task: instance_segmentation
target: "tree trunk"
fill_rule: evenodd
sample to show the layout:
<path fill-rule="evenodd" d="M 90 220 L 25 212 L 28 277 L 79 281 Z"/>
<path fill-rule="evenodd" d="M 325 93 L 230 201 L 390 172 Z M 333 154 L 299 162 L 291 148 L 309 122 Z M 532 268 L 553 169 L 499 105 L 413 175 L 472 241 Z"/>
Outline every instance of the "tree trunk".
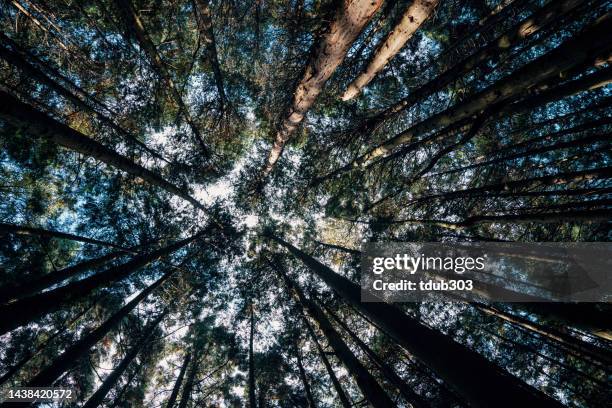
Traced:
<path fill-rule="evenodd" d="M 496 159 L 477 161 L 473 164 L 466 166 L 433 174 L 431 176 L 450 174 L 467 170 L 491 165 L 501 163 L 519 158 L 535 156 L 535 155 L 551 151 L 567 149 L 584 146 L 591 146 L 593 142 L 604 141 L 610 141 L 611 137 L 609 132 L 604 134 L 596 134 L 585 137 L 541 147 L 496 158 Z M 521 143 L 503 148 L 503 150 L 518 148 L 527 143 L 532 143 L 536 141 L 542 141 L 550 139 L 552 135 L 540 137 Z M 498 150 L 495 154 L 499 154 Z"/>
<path fill-rule="evenodd" d="M 361 255 L 361 251 L 334 244 L 327 243 L 319 241 L 315 241 L 316 243 L 317 244 L 325 247 L 328 248 L 342 251 L 351 255 Z"/>
<path fill-rule="evenodd" d="M 112 267 L 104 271 L 53 290 L 25 298 L 6 305 L 0 306 L 0 335 L 73 303 L 82 299 L 98 288 L 122 280 L 140 268 L 185 246 L 197 238 L 199 234 L 193 236 L 147 254 L 138 256 L 123 264 Z"/>
<path fill-rule="evenodd" d="M 70 101 L 76 106 L 94 114 L 102 123 L 113 129 L 123 136 L 131 143 L 139 147 L 154 157 L 164 161 L 169 162 L 163 156 L 149 148 L 135 136 L 115 123 L 107 116 L 100 112 L 89 103 L 84 101 L 71 91 L 30 63 L 19 53 L 12 50 L 6 47 L 0 47 L 0 58 L 4 59 L 7 63 L 19 69 L 27 75 L 45 85 Z M 0 39 L 14 43 L 3 34 L 0 33 Z M 86 94 L 86 100 L 94 100 L 91 96 Z"/>
<path fill-rule="evenodd" d="M 65 332 L 82 317 L 93 308 L 93 305 L 84 309 L 72 319 L 64 324 L 62 327 L 50 336 L 41 344 L 29 352 L 17 363 L 9 367 L 8 368 L 7 372 L 0 377 L 0 387 L 9 380 L 18 372 L 34 357 L 40 353 L 56 338 Z"/>
<path fill-rule="evenodd" d="M 87 401 L 82 408 L 96 408 L 101 406 L 103 401 L 110 390 L 114 387 L 116 383 L 123 374 L 133 360 L 141 351 L 153 333 L 156 327 L 167 314 L 170 310 L 166 309 L 156 318 L 144 328 L 141 336 L 137 343 L 133 345 L 116 368 L 108 375 L 100 387 L 96 391 Z"/>
<path fill-rule="evenodd" d="M 281 276 L 295 301 L 301 308 L 305 308 L 327 338 L 330 345 L 340 360 L 345 366 L 358 385 L 364 396 L 374 408 L 386 408 L 395 406 L 395 404 L 378 383 L 375 378 L 371 375 L 354 354 L 343 340 L 341 336 L 334 328 L 321 309 L 312 301 L 306 298 L 301 290 L 287 275 L 281 267 L 273 267 Z"/>
<path fill-rule="evenodd" d="M 145 53 L 148 59 L 158 75 L 165 83 L 179 109 L 179 113 L 182 114 L 193 133 L 205 157 L 209 157 L 211 154 L 210 150 L 206 145 L 202 136 L 180 94 L 170 74 L 167 70 L 155 46 L 149 37 L 140 18 L 134 9 L 130 0 L 113 0 L 121 15 L 122 20 L 127 30 L 128 37 L 135 37 L 140 47 Z"/>
<path fill-rule="evenodd" d="M 186 408 L 191 398 L 195 382 L 195 378 L 198 372 L 199 364 L 199 360 L 200 356 L 199 353 L 194 353 L 194 354 L 185 383 L 179 404 L 178 403 L 178 408 Z"/>
<path fill-rule="evenodd" d="M 539 10 L 516 24 L 505 33 L 499 36 L 477 51 L 461 60 L 453 66 L 412 92 L 408 96 L 379 114 L 368 123 L 370 128 L 379 126 L 383 121 L 408 108 L 421 99 L 438 91 L 469 72 L 480 64 L 488 60 L 498 61 L 510 48 L 536 33 L 552 22 L 556 21 L 565 14 L 580 5 L 585 0 L 564 0 L 550 2 Z"/>
<path fill-rule="evenodd" d="M 543 55 L 463 102 L 430 117 L 418 123 L 375 147 L 334 172 L 336 174 L 350 170 L 356 167 L 366 167 L 376 159 L 389 155 L 397 148 L 411 142 L 414 138 L 440 127 L 448 126 L 456 122 L 481 114 L 487 107 L 505 102 L 522 94 L 531 87 L 578 65 L 589 63 L 602 54 L 610 50 L 612 42 L 612 34 L 608 28 L 612 15 L 605 15 L 578 35 L 566 41 L 549 53 Z"/>
<path fill-rule="evenodd" d="M 501 183 L 459 190 L 420 196 L 406 203 L 408 206 L 435 199 L 446 200 L 461 197 L 477 197 L 481 196 L 486 197 L 496 196 L 500 193 L 505 193 L 513 190 L 530 188 L 573 183 L 597 179 L 607 179 L 612 177 L 612 166 L 608 167 L 562 173 L 551 175 L 516 180 L 506 181 Z"/>
<path fill-rule="evenodd" d="M 175 271 L 170 271 L 163 276 L 151 285 L 142 291 L 133 299 L 116 312 L 97 328 L 88 333 L 84 334 L 77 342 L 70 346 L 60 355 L 54 359 L 52 363 L 37 374 L 27 383 L 27 387 L 50 387 L 63 374 L 77 364 L 79 360 L 85 356 L 94 345 L 100 341 L 113 329 L 144 299 L 151 293 L 165 282 Z"/>
<path fill-rule="evenodd" d="M 439 0 L 414 0 L 408 7 L 404 13 L 400 21 L 379 45 L 364 71 L 348 86 L 341 98 L 344 102 L 357 96 L 366 85 L 371 82 L 374 78 L 401 49 L 417 30 L 428 18 L 438 4 Z"/>
<path fill-rule="evenodd" d="M 12 284 L 3 285 L 0 289 L 0 305 L 16 299 L 21 299 L 28 296 L 59 283 L 69 278 L 78 276 L 85 271 L 101 266 L 109 261 L 114 259 L 124 254 L 123 252 L 112 252 L 101 257 L 84 261 L 72 266 L 51 272 L 44 275 L 32 278 L 28 280 L 22 281 Z"/>
<path fill-rule="evenodd" d="M 206 210 L 205 206 L 175 185 L 167 181 L 157 174 L 135 163 L 126 157 L 121 155 L 79 132 L 20 101 L 8 93 L 0 89 L 0 117 L 12 125 L 35 137 L 43 138 L 66 148 L 103 162 L 108 165 L 117 168 L 186 200 L 199 209 Z"/>
<path fill-rule="evenodd" d="M 369 318 L 390 335 L 403 347 L 426 365 L 438 375 L 470 405 L 476 407 L 506 407 L 531 406 L 560 408 L 562 405 L 538 390 L 533 388 L 505 372 L 493 363 L 477 353 L 456 342 L 447 336 L 423 325 L 390 304 L 361 302 L 360 287 L 290 244 L 274 235 L 270 235 L 271 239 L 287 249 L 291 254 L 300 260 L 314 273 L 325 282 L 350 304 Z"/>
<path fill-rule="evenodd" d="M 217 89 L 219 96 L 220 107 L 223 111 L 226 103 L 226 94 L 225 94 L 223 77 L 218 57 L 212 21 L 212 14 L 210 8 L 210 0 L 193 0 L 193 6 L 196 11 L 196 16 L 200 33 L 204 41 L 207 53 L 207 56 L 212 68 Z"/>
<path fill-rule="evenodd" d="M 187 352 L 180 370 L 176 380 L 171 394 L 166 405 L 166 408 L 174 408 L 185 374 L 188 366 L 191 359 L 191 352 Z"/>
<path fill-rule="evenodd" d="M 339 6 L 334 20 L 320 41 L 311 58 L 293 94 L 292 101 L 280 126 L 275 136 L 274 142 L 261 173 L 261 180 L 265 179 L 272 170 L 282 153 L 286 143 L 296 130 L 322 90 L 325 84 L 346 56 L 347 51 L 366 25 L 382 4 L 382 0 L 356 0 L 352 1 L 344 0 Z"/>
<path fill-rule="evenodd" d="M 255 370 L 254 356 L 253 349 L 253 345 L 255 325 L 255 321 L 253 303 L 251 303 L 250 308 L 250 324 L 249 347 L 248 378 L 249 408 L 257 408 L 256 393 Z"/>
<path fill-rule="evenodd" d="M 311 337 L 317 348 L 320 357 L 327 371 L 331 381 L 337 393 L 343 408 L 352 408 L 353 405 L 343 389 L 341 384 L 337 377 L 329 360 L 323 348 L 319 342 L 313 328 L 301 308 L 300 312 L 307 329 Z"/>
<path fill-rule="evenodd" d="M 315 408 L 317 407 L 313 397 L 310 385 L 308 380 L 306 374 L 305 370 L 303 366 L 301 354 L 299 348 L 297 344 L 294 345 L 299 373 L 304 389 L 309 408 Z"/>
<path fill-rule="evenodd" d="M 8 234 L 12 234 L 24 236 L 30 236 L 50 238 L 55 238 L 68 240 L 86 243 L 114 248 L 129 253 L 133 251 L 118 245 L 105 241 L 94 239 L 73 234 L 33 227 L 4 223 L 0 223 L 0 235 Z"/>
<path fill-rule="evenodd" d="M 353 340 L 375 364 L 380 370 L 385 377 L 390 382 L 399 390 L 405 401 L 415 408 L 430 408 L 431 406 L 423 397 L 413 391 L 410 387 L 395 371 L 349 328 L 347 324 L 343 321 L 326 305 L 322 303 L 328 313 L 349 335 Z"/>

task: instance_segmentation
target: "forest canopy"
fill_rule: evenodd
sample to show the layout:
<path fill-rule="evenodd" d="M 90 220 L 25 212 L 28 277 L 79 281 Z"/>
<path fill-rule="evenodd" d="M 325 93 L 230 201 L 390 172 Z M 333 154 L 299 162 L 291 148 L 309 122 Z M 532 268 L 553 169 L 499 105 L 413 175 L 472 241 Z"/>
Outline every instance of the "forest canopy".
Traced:
<path fill-rule="evenodd" d="M 15 387 L 60 387 L 73 389 L 75 397 L 59 407 L 411 407 L 603 407 L 609 400 L 612 312 L 609 303 L 545 303 L 535 296 L 527 303 L 496 303 L 485 295 L 501 285 L 515 292 L 532 292 L 519 280 L 475 282 L 483 297 L 469 302 L 440 296 L 418 303 L 362 303 L 359 288 L 362 243 L 370 242 L 609 242 L 612 237 L 612 65 L 612 1 L 596 0 L 0 0 L 0 392 Z M 32 404 L 3 402 L 2 408 Z"/>

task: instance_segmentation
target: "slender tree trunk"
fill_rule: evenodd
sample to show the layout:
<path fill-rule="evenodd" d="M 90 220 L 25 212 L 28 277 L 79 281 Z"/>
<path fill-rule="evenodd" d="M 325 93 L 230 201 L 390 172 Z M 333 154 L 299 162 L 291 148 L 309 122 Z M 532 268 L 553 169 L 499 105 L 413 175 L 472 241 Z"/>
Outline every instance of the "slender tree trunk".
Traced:
<path fill-rule="evenodd" d="M 4 59 L 8 64 L 18 68 L 27 75 L 32 78 L 47 86 L 76 105 L 76 106 L 94 114 L 102 123 L 113 129 L 123 136 L 131 143 L 136 145 L 148 153 L 152 156 L 164 161 L 169 162 L 163 156 L 149 148 L 135 136 L 115 123 L 114 121 L 80 98 L 71 91 L 28 62 L 20 53 L 13 51 L 6 47 L 0 46 L 0 58 Z M 0 34 L 1 39 L 9 38 L 3 34 Z M 89 95 L 87 95 L 87 100 L 94 99 Z"/>
<path fill-rule="evenodd" d="M 165 83 L 179 109 L 193 133 L 200 146 L 202 152 L 205 157 L 209 157 L 211 153 L 205 142 L 179 92 L 170 74 L 166 68 L 155 46 L 147 34 L 142 21 L 134 9 L 131 0 L 113 0 L 121 15 L 122 20 L 128 32 L 129 37 L 135 37 L 139 45 L 146 55 L 151 64 L 159 76 Z"/>
<path fill-rule="evenodd" d="M 256 395 L 255 366 L 253 349 L 253 345 L 255 326 L 255 322 L 253 302 L 250 306 L 250 324 L 249 347 L 248 378 L 249 408 L 257 408 Z"/>
<path fill-rule="evenodd" d="M 30 352 L 17 363 L 9 367 L 6 373 L 0 377 L 0 387 L 9 380 L 18 372 L 33 358 L 39 354 L 55 339 L 64 333 L 83 316 L 93 308 L 93 305 L 86 308 L 68 322 L 67 322 L 58 330 L 46 339 L 45 341 Z"/>
<path fill-rule="evenodd" d="M 131 260 L 123 264 L 118 265 L 86 278 L 47 292 L 28 297 L 0 307 L 0 334 L 3 334 L 17 327 L 21 326 L 68 305 L 72 304 L 84 298 L 98 288 L 123 279 L 140 268 L 185 246 L 197 238 L 199 233 L 189 238 L 174 243 L 145 255 L 136 256 Z"/>
<path fill-rule="evenodd" d="M 404 13 L 400 21 L 379 45 L 364 71 L 348 86 L 341 99 L 345 101 L 349 100 L 357 96 L 366 85 L 371 82 L 374 78 L 401 49 L 417 30 L 429 17 L 437 5 L 440 0 L 414 0 L 408 7 Z"/>
<path fill-rule="evenodd" d="M 609 366 L 612 365 L 612 353 L 608 350 L 603 349 L 591 343 L 583 341 L 577 337 L 571 336 L 553 327 L 548 327 L 532 321 L 521 316 L 508 313 L 497 307 L 479 302 L 471 302 L 472 306 L 485 313 L 496 317 L 513 325 L 540 336 L 550 342 L 558 344 L 569 350 L 572 350 L 582 356 L 586 356 Z"/>
<path fill-rule="evenodd" d="M 166 408 L 174 408 L 185 374 L 188 366 L 192 357 L 191 352 L 188 351 L 186 354 L 182 365 L 176 380 L 171 394 L 166 404 Z"/>
<path fill-rule="evenodd" d="M 561 142 L 550 145 L 537 148 L 496 158 L 496 159 L 477 161 L 473 164 L 463 167 L 432 174 L 430 176 L 444 175 L 487 166 L 525 157 L 531 157 L 543 153 L 552 151 L 568 149 L 585 146 L 591 146 L 594 142 L 603 141 L 610 141 L 611 137 L 611 133 L 606 133 L 604 134 L 597 134 L 564 142 Z M 550 135 L 536 138 L 543 141 L 549 139 Z M 522 143 L 520 143 L 515 146 L 508 146 L 508 148 L 520 148 Z M 531 139 L 531 143 L 537 141 Z"/>
<path fill-rule="evenodd" d="M 84 261 L 72 266 L 51 272 L 44 275 L 32 278 L 28 280 L 18 282 L 14 284 L 3 285 L 0 289 L 0 305 L 16 299 L 21 299 L 28 296 L 59 283 L 69 278 L 77 276 L 86 271 L 103 265 L 108 262 L 124 254 L 123 252 L 112 252 L 101 257 Z"/>
<path fill-rule="evenodd" d="M 308 380 L 305 370 L 303 366 L 302 359 L 298 344 L 294 344 L 299 373 L 304 389 L 309 408 L 315 408 L 317 407 L 312 394 L 311 387 Z"/>
<path fill-rule="evenodd" d="M 108 392 L 112 389 L 128 367 L 129 365 L 140 352 L 148 341 L 157 326 L 170 310 L 166 309 L 156 318 L 144 328 L 141 336 L 137 343 L 133 345 L 116 368 L 108 375 L 102 384 L 83 406 L 83 408 L 96 408 L 101 406 Z"/>
<path fill-rule="evenodd" d="M 328 248 L 342 251 L 351 255 L 361 255 L 361 251 L 334 244 L 327 243 L 319 241 L 315 241 L 316 243 L 317 244 Z"/>
<path fill-rule="evenodd" d="M 111 408 L 115 408 L 122 405 L 124 401 L 123 400 L 123 396 L 138 373 L 141 367 L 140 366 L 136 368 L 135 368 L 129 376 L 121 390 L 114 398 L 113 403 L 108 407 Z"/>
<path fill-rule="evenodd" d="M 353 340 L 375 364 L 380 370 L 387 380 L 395 386 L 406 401 L 415 408 L 429 408 L 432 406 L 422 397 L 413 391 L 410 387 L 395 371 L 349 328 L 347 324 L 343 321 L 326 305 L 322 303 L 324 308 L 332 318 L 334 320 L 346 331 Z"/>
<path fill-rule="evenodd" d="M 180 401 L 177 408 L 186 408 L 188 404 L 191 399 L 196 376 L 197 375 L 200 361 L 199 362 L 200 354 L 195 352 L 185 381 L 185 385 L 182 392 Z"/>
<path fill-rule="evenodd" d="M 522 94 L 529 88 L 576 66 L 594 61 L 597 57 L 609 51 L 612 46 L 612 34 L 608 28 L 612 16 L 605 15 L 578 35 L 566 41 L 552 51 L 538 58 L 463 102 L 428 118 L 387 140 L 332 173 L 346 172 L 356 167 L 364 168 L 375 160 L 390 154 L 397 148 L 409 143 L 417 136 L 422 135 L 439 127 L 443 127 L 470 117 L 481 114 L 487 107 L 507 101 Z"/>
<path fill-rule="evenodd" d="M 159 187 L 173 194 L 186 200 L 199 209 L 206 210 L 205 206 L 178 187 L 167 181 L 157 174 L 135 163 L 126 157 L 121 155 L 77 131 L 22 102 L 8 93 L 0 89 L 0 117 L 12 125 L 23 130 L 25 134 L 29 134 L 33 137 L 42 138 L 50 141 L 68 149 L 82 154 L 87 157 L 91 157 L 113 167 L 126 172 L 155 186 Z"/>
<path fill-rule="evenodd" d="M 537 186 L 543 187 L 548 186 L 573 183 L 597 179 L 607 179 L 612 177 L 612 166 L 608 167 L 561 173 L 550 175 L 516 180 L 506 181 L 501 183 L 459 190 L 420 196 L 406 203 L 408 205 L 413 205 L 435 199 L 446 200 L 461 197 L 468 197 L 481 196 L 490 197 L 513 190 L 522 189 L 528 189 Z"/>
<path fill-rule="evenodd" d="M 307 299 L 299 287 L 290 279 L 282 268 L 274 265 L 274 269 L 280 274 L 284 281 L 292 296 L 300 307 L 305 309 L 317 323 L 319 327 L 326 337 L 331 347 L 350 373 L 356 382 L 365 397 L 374 408 L 387 408 L 396 405 L 378 383 L 375 378 L 371 375 L 354 354 L 343 340 L 341 336 L 334 328 L 321 309 L 311 300 Z"/>
<path fill-rule="evenodd" d="M 300 309 L 300 313 L 307 329 L 311 337 L 317 348 L 320 357 L 327 371 L 333 386 L 343 407 L 344 408 L 352 408 L 353 405 L 343 389 L 341 384 L 337 377 L 329 360 L 323 348 L 318 340 L 315 332 L 307 318 L 304 313 L 303 309 Z"/>
<path fill-rule="evenodd" d="M 198 22 L 200 33 L 204 41 L 207 53 L 207 57 L 211 65 L 213 72 L 218 93 L 221 110 L 224 109 L 226 102 L 226 94 L 225 94 L 223 77 L 219 61 L 213 27 L 212 18 L 212 14 L 210 8 L 210 0 L 193 0 L 193 6 L 197 13 L 196 17 Z"/>
<path fill-rule="evenodd" d="M 361 302 L 360 290 L 358 286 L 292 245 L 274 235 L 270 235 L 271 239 L 283 246 L 350 304 L 369 318 L 390 335 L 403 347 L 426 365 L 439 376 L 459 395 L 473 407 L 507 407 L 532 406 L 561 408 L 561 404 L 509 374 L 493 363 L 477 353 L 456 342 L 447 336 L 423 325 L 390 304 Z"/>
<path fill-rule="evenodd" d="M 556 21 L 565 14 L 580 5 L 585 0 L 564 0 L 550 2 L 539 10 L 517 23 L 505 33 L 499 36 L 483 47 L 479 48 L 473 54 L 469 55 L 433 79 L 412 92 L 404 99 L 380 113 L 368 123 L 369 128 L 380 126 L 383 121 L 408 108 L 418 101 L 442 89 L 487 60 L 498 61 L 511 48 L 527 38 L 538 32 L 552 22 Z"/>
<path fill-rule="evenodd" d="M 382 4 L 382 0 L 343 0 L 339 6 L 334 20 L 316 48 L 293 94 L 292 101 L 275 136 L 274 142 L 261 174 L 261 180 L 265 179 L 272 170 L 282 153 L 285 145 L 298 127 L 322 90 L 325 84 L 345 57 L 348 50 L 354 41 Z"/>
<path fill-rule="evenodd" d="M 69 240 L 114 248 L 130 254 L 132 251 L 128 249 L 110 242 L 94 239 L 73 234 L 33 227 L 12 224 L 4 223 L 0 223 L 0 235 L 8 234 L 12 234 L 24 236 L 29 236 L 49 238 L 55 238 Z"/>
<path fill-rule="evenodd" d="M 172 271 L 167 273 L 151 285 L 142 291 L 133 299 L 116 312 L 97 328 L 88 333 L 84 334 L 77 342 L 70 346 L 60 355 L 54 359 L 50 365 L 42 370 L 26 383 L 28 387 L 47 387 L 52 386 L 59 377 L 77 364 L 79 360 L 88 353 L 91 348 L 100 341 L 112 330 L 144 299 L 151 293 L 165 282 L 175 271 Z"/>

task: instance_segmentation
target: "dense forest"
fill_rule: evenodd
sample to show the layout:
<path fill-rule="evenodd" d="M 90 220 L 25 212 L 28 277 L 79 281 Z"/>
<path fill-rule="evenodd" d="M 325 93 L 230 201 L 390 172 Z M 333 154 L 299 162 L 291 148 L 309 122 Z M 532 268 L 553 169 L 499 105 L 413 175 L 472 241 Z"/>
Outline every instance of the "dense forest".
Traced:
<path fill-rule="evenodd" d="M 0 0 L 0 388 L 53 386 L 73 389 L 76 397 L 58 407 L 310 407 L 603 407 L 610 403 L 612 312 L 607 303 L 499 303 L 487 298 L 450 302 L 442 296 L 417 303 L 362 303 L 360 297 L 361 244 L 365 242 L 607 242 L 612 240 L 612 1 L 597 0 Z M 509 282 L 511 290 L 522 291 L 521 282 Z M 477 282 L 484 289 L 500 281 Z M 1 407 L 31 406 L 6 402 Z"/>

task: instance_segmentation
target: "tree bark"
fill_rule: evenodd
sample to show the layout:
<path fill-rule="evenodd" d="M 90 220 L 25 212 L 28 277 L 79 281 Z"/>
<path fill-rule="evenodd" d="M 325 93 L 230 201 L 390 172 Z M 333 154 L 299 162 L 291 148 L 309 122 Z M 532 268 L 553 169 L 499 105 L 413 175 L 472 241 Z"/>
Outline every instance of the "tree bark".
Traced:
<path fill-rule="evenodd" d="M 26 281 L 22 281 L 12 284 L 3 285 L 0 289 L 0 305 L 7 303 L 12 300 L 21 299 L 28 296 L 59 283 L 69 278 L 77 276 L 83 272 L 101 266 L 109 261 L 114 259 L 124 254 L 123 252 L 112 252 L 101 257 L 84 261 L 72 266 L 51 272 L 42 276 L 35 277 Z"/>
<path fill-rule="evenodd" d="M 176 380 L 172 391 L 165 408 L 174 408 L 185 374 L 188 366 L 192 357 L 191 352 L 188 351 L 186 354 L 182 365 Z"/>
<path fill-rule="evenodd" d="M 304 308 L 317 323 L 319 327 L 326 337 L 330 345 L 340 360 L 345 366 L 358 385 L 364 396 L 374 408 L 388 408 L 396 405 L 378 383 L 375 378 L 371 375 L 349 348 L 340 335 L 334 328 L 323 312 L 316 304 L 306 297 L 298 286 L 287 275 L 281 267 L 273 267 L 281 276 L 295 301 L 300 307 Z"/>
<path fill-rule="evenodd" d="M 477 353 L 456 342 L 447 336 L 423 325 L 393 306 L 385 303 L 369 303 L 361 302 L 360 289 L 356 284 L 339 275 L 331 269 L 287 242 L 271 234 L 271 239 L 287 249 L 292 255 L 303 262 L 308 268 L 341 296 L 346 301 L 369 318 L 390 335 L 404 348 L 420 360 L 439 376 L 459 395 L 471 406 L 487 408 L 492 406 L 513 408 L 518 406 L 563 407 L 560 403 L 505 372 L 493 363 Z"/>
<path fill-rule="evenodd" d="M 400 21 L 379 45 L 364 71 L 348 86 L 341 98 L 344 101 L 352 99 L 358 95 L 365 86 L 371 82 L 374 78 L 401 49 L 417 30 L 429 17 L 437 5 L 440 0 L 414 0 L 408 7 L 404 13 Z"/>
<path fill-rule="evenodd" d="M 487 107 L 511 100 L 535 85 L 578 65 L 589 63 L 612 48 L 612 34 L 608 28 L 611 23 L 612 16 L 608 14 L 602 17 L 578 35 L 566 41 L 561 45 L 550 52 L 537 58 L 508 76 L 474 95 L 467 100 L 430 117 L 378 145 L 332 173 L 337 174 L 348 171 L 354 168 L 364 168 L 375 160 L 390 154 L 397 148 L 409 143 L 417 136 L 422 135 L 439 127 L 445 127 L 462 120 L 482 114 Z"/>
<path fill-rule="evenodd" d="M 311 387 L 307 378 L 305 370 L 303 366 L 301 354 L 299 348 L 298 344 L 294 344 L 298 368 L 300 377 L 308 403 L 309 408 L 315 408 L 317 407 L 312 394 Z"/>
<path fill-rule="evenodd" d="M 163 276 L 151 285 L 142 291 L 133 299 L 116 312 L 97 328 L 88 333 L 84 334 L 77 342 L 67 348 L 62 354 L 55 358 L 49 366 L 45 368 L 33 377 L 27 384 L 28 387 L 50 387 L 64 373 L 73 367 L 82 357 L 86 355 L 93 346 L 100 341 L 126 317 L 139 303 L 171 277 L 174 271 L 170 271 Z"/>
<path fill-rule="evenodd" d="M 310 60 L 293 94 L 292 101 L 281 124 L 276 133 L 274 142 L 261 173 L 262 180 L 268 176 L 281 156 L 285 145 L 300 124 L 322 90 L 325 84 L 345 57 L 347 52 L 351 45 L 382 4 L 382 0 L 344 0 L 339 6 L 334 20 L 322 38 Z"/>
<path fill-rule="evenodd" d="M 333 386 L 343 407 L 344 408 L 352 408 L 353 405 L 343 389 L 341 384 L 337 377 L 329 360 L 323 348 L 318 340 L 315 332 L 307 318 L 304 313 L 303 309 L 300 309 L 300 313 L 307 329 L 311 337 L 317 348 L 320 357 L 327 371 Z"/>
<path fill-rule="evenodd" d="M 255 368 L 253 348 L 253 344 L 255 327 L 255 323 L 254 310 L 253 304 L 251 301 L 250 310 L 250 323 L 249 346 L 248 379 L 249 408 L 257 408 L 256 393 Z"/>
<path fill-rule="evenodd" d="M 104 399 L 110 390 L 114 387 L 116 383 L 134 359 L 141 351 L 153 333 L 156 327 L 167 314 L 169 310 L 167 309 L 163 312 L 144 328 L 143 333 L 137 343 L 133 345 L 116 368 L 108 375 L 102 384 L 83 406 L 83 408 L 96 408 L 102 405 Z"/>
<path fill-rule="evenodd" d="M 405 401 L 415 408 L 430 408 L 431 406 L 423 397 L 413 391 L 410 387 L 395 371 L 349 328 L 347 324 L 343 321 L 326 305 L 322 303 L 327 312 L 349 335 L 353 340 L 374 363 L 380 370 L 387 380 L 393 384 L 400 392 Z"/>
<path fill-rule="evenodd" d="M 126 157 L 121 155 L 79 132 L 20 101 L 0 88 L 0 117 L 12 125 L 23 130 L 34 137 L 43 138 L 66 148 L 103 162 L 108 165 L 117 168 L 186 200 L 199 209 L 206 210 L 205 206 L 178 187 L 167 181 L 157 174 L 135 163 Z"/>
<path fill-rule="evenodd" d="M 86 278 L 66 285 L 47 292 L 28 297 L 6 305 L 0 306 L 0 335 L 66 306 L 74 303 L 84 298 L 98 288 L 122 280 L 140 268 L 183 247 L 196 239 L 199 233 L 189 238 L 174 243 L 145 255 L 140 255 L 125 263 L 118 265 Z"/>
<path fill-rule="evenodd" d="M 122 20 L 126 28 L 129 37 L 135 37 L 156 72 L 165 83 L 171 93 L 173 98 L 185 120 L 189 126 L 201 148 L 203 155 L 208 158 L 211 154 L 210 149 L 206 146 L 205 142 L 179 92 L 170 74 L 166 68 L 155 46 L 149 37 L 140 18 L 134 9 L 130 0 L 113 0 L 121 15 Z"/>

